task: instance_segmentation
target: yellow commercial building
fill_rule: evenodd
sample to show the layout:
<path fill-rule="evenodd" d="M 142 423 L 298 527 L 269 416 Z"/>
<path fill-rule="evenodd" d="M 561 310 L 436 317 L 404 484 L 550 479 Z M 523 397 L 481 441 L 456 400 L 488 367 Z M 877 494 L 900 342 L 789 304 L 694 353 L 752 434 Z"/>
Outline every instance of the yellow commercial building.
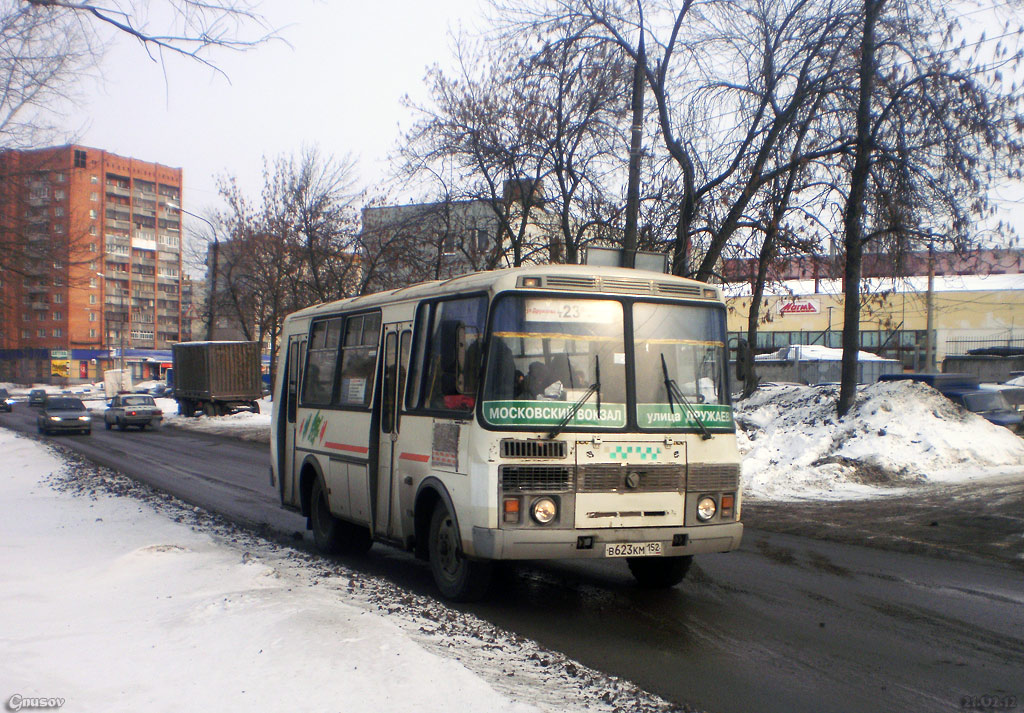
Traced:
<path fill-rule="evenodd" d="M 861 297 L 860 332 L 862 349 L 887 358 L 899 359 L 906 368 L 920 370 L 925 368 L 929 300 L 932 306 L 936 361 L 940 364 L 947 355 L 962 355 L 973 349 L 1017 347 L 1024 348 L 1024 274 L 994 274 L 983 276 L 941 276 L 935 278 L 930 301 L 926 278 L 888 279 L 867 280 Z M 778 283 L 763 300 L 756 344 L 756 353 L 767 353 L 792 344 L 813 344 L 840 348 L 844 318 L 842 287 L 839 281 L 802 280 Z M 731 340 L 746 338 L 750 301 L 749 285 L 726 285 L 729 312 L 728 325 Z"/>

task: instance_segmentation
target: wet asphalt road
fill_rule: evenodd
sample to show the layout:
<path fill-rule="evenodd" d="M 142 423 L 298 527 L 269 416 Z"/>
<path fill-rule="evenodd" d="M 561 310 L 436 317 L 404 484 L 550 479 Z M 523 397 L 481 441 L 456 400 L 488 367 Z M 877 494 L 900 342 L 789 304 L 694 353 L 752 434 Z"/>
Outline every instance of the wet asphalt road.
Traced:
<path fill-rule="evenodd" d="M 929 711 L 960 711 L 963 696 L 1011 696 L 1024 708 L 1024 574 L 1018 569 L 983 559 L 944 559 L 748 528 L 741 551 L 698 558 L 686 581 L 668 592 L 637 589 L 623 562 L 603 561 L 547 563 L 505 568 L 492 600 L 462 608 L 605 672 L 627 678 L 675 703 L 721 713 Z M 94 421 L 93 435 L 48 437 L 94 461 L 243 524 L 287 535 L 304 529 L 304 519 L 280 509 L 268 477 L 267 446 L 170 428 L 141 432 L 104 431 L 102 421 Z M 345 564 L 421 593 L 434 594 L 428 568 L 407 554 L 377 545 L 368 556 Z M 0 425 L 35 434 L 34 411 L 19 403 L 12 414 L 0 414 Z"/>

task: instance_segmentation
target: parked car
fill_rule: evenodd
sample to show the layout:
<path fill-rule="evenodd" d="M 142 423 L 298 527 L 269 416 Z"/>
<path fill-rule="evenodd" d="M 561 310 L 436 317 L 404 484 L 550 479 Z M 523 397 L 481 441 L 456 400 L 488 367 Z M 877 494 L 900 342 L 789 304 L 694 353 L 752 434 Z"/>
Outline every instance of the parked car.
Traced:
<path fill-rule="evenodd" d="M 42 406 L 46 399 L 47 395 L 45 389 L 33 389 L 29 391 L 28 402 L 29 406 Z"/>
<path fill-rule="evenodd" d="M 77 432 L 87 435 L 91 434 L 91 418 L 82 400 L 72 396 L 55 395 L 46 397 L 43 403 L 41 412 L 37 415 L 37 428 L 40 434 L 47 434 L 59 432 Z"/>
<path fill-rule="evenodd" d="M 8 391 L 4 388 L 0 388 L 0 411 L 12 412 L 12 400 Z"/>
<path fill-rule="evenodd" d="M 1006 427 L 1013 431 L 1021 431 L 1024 417 L 1010 405 L 1002 393 L 982 387 L 976 375 L 960 373 L 907 373 L 905 374 L 891 374 L 880 376 L 880 381 L 912 380 L 928 384 L 955 403 L 997 425 Z"/>
<path fill-rule="evenodd" d="M 161 423 L 163 415 L 162 411 L 156 404 L 152 396 L 144 394 L 119 394 L 112 399 L 104 414 L 104 426 L 108 431 L 115 425 L 122 431 L 129 426 L 135 426 L 143 430 L 149 426 L 157 426 Z"/>
<path fill-rule="evenodd" d="M 1021 431 L 1024 417 L 1011 406 L 1002 393 L 996 391 L 979 389 L 975 390 L 950 390 L 943 393 L 954 402 L 996 424 L 1017 432 Z"/>

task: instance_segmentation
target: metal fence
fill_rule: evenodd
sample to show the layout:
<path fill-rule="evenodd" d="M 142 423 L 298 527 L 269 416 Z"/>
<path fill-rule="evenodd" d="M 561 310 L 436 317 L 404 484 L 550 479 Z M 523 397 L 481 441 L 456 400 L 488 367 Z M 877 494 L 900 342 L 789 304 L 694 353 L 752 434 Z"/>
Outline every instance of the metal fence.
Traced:
<path fill-rule="evenodd" d="M 946 340 L 946 356 L 959 356 L 968 354 L 971 350 L 986 349 L 1019 349 L 1024 350 L 1024 337 L 1009 337 L 1007 338 L 989 338 L 985 339 L 977 338 L 952 338 Z"/>

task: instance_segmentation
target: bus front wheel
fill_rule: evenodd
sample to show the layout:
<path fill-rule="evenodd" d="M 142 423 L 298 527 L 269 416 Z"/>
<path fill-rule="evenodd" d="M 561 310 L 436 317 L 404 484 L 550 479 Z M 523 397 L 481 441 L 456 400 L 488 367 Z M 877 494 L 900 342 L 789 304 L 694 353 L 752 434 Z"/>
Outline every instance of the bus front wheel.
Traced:
<path fill-rule="evenodd" d="M 654 557 L 635 557 L 627 559 L 628 566 L 633 576 L 641 586 L 649 588 L 668 588 L 676 585 L 683 581 L 692 563 L 693 557 L 690 556 Z"/>
<path fill-rule="evenodd" d="M 483 598 L 490 584 L 492 569 L 491 563 L 468 559 L 462 554 L 459 542 L 459 533 L 454 519 L 443 504 L 438 504 L 432 515 L 428 545 L 430 565 L 434 579 L 443 596 L 454 601 L 476 601 Z"/>
<path fill-rule="evenodd" d="M 325 489 L 322 481 L 318 478 L 313 485 L 310 508 L 310 524 L 317 549 L 325 554 L 362 554 L 368 551 L 372 545 L 372 539 L 368 529 L 336 518 L 330 512 Z"/>

